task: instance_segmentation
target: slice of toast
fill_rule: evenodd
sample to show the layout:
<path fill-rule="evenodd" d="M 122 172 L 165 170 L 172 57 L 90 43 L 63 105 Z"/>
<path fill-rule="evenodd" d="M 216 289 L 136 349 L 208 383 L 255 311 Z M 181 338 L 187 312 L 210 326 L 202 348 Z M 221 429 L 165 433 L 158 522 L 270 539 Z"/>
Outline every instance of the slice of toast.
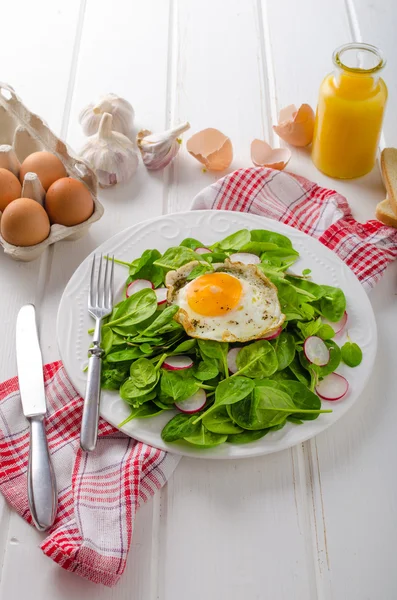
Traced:
<path fill-rule="evenodd" d="M 397 219 L 397 148 L 385 148 L 381 154 L 381 166 L 383 179 L 387 190 L 387 195 L 391 209 Z M 384 201 L 379 204 L 384 205 Z M 389 213 L 389 210 L 385 211 Z"/>
<path fill-rule="evenodd" d="M 397 228 L 397 217 L 393 210 L 389 199 L 385 199 L 377 205 L 375 214 L 377 219 L 386 225 Z"/>

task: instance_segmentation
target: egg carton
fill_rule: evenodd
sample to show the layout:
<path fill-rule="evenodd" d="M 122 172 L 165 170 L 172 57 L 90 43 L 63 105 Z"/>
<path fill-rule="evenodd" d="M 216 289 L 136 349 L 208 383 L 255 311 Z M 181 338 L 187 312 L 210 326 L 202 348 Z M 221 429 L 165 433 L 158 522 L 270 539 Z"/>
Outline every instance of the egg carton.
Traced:
<path fill-rule="evenodd" d="M 51 225 L 50 234 L 44 241 L 33 246 L 23 247 L 11 245 L 0 236 L 0 243 L 6 254 L 16 260 L 28 262 L 35 259 L 42 254 L 48 246 L 62 240 L 72 241 L 78 239 L 86 234 L 92 223 L 99 220 L 103 216 L 104 209 L 97 197 L 97 178 L 93 170 L 80 158 L 76 156 L 70 148 L 51 131 L 46 123 L 37 115 L 33 113 L 24 105 L 11 86 L 0 82 L 0 144 L 7 144 L 12 145 L 20 163 L 30 154 L 37 151 L 48 151 L 56 155 L 62 162 L 69 176 L 83 182 L 91 192 L 94 202 L 94 211 L 88 220 L 80 224 L 68 227 L 57 224 Z"/>

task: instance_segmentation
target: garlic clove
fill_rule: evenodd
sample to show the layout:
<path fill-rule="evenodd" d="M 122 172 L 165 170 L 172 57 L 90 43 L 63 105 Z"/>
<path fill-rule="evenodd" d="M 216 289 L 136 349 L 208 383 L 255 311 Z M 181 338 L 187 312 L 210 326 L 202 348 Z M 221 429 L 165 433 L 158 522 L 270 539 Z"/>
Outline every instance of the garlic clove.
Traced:
<path fill-rule="evenodd" d="M 19 177 L 20 166 L 21 166 L 16 154 L 12 147 L 12 146 L 5 144 L 0 146 L 0 168 L 4 168 L 10 171 L 17 177 Z"/>
<path fill-rule="evenodd" d="M 45 195 L 45 191 L 43 187 L 37 174 L 32 172 L 27 172 L 24 178 L 22 188 L 21 197 L 26 198 L 30 198 L 36 201 L 42 206 L 44 205 Z"/>
<path fill-rule="evenodd" d="M 134 116 L 134 109 L 128 101 L 114 94 L 110 93 L 101 97 L 97 103 L 91 103 L 80 112 L 79 121 L 86 136 L 91 136 L 98 132 L 103 113 L 110 113 L 113 117 L 113 130 L 123 134 L 130 138 L 132 134 L 132 128 Z"/>
<path fill-rule="evenodd" d="M 112 130 L 112 124 L 113 118 L 110 113 L 104 113 L 101 118 L 99 129 L 97 133 L 89 138 L 79 155 L 95 170 L 97 176 L 99 185 L 104 188 L 128 181 L 136 172 L 138 165 L 138 156 L 134 148 L 133 142 L 129 138 L 122 134 Z"/>
<path fill-rule="evenodd" d="M 291 157 L 291 151 L 287 148 L 281 148 L 273 149 L 270 145 L 263 141 L 256 138 L 251 144 L 251 158 L 254 165 L 258 167 L 265 167 L 280 170 L 284 169 L 288 163 Z"/>
<path fill-rule="evenodd" d="M 219 171 L 223 170 L 229 167 L 233 158 L 233 149 L 230 139 L 220 131 L 214 128 L 207 128 L 193 135 L 188 141 L 186 146 L 189 153 L 205 166 L 208 170 Z"/>
<path fill-rule="evenodd" d="M 311 143 L 313 137 L 315 116 L 313 109 L 307 104 L 302 104 L 298 110 L 296 109 L 295 105 L 291 105 L 281 110 L 279 116 L 279 122 L 273 129 L 281 139 L 294 146 L 303 147 Z"/>
<path fill-rule="evenodd" d="M 153 134 L 148 130 L 141 130 L 137 136 L 137 143 L 141 153 L 144 164 L 150 170 L 156 170 L 161 169 L 168 165 L 175 157 L 179 151 L 181 145 L 177 137 L 190 128 L 190 124 L 186 122 L 159 134 Z"/>

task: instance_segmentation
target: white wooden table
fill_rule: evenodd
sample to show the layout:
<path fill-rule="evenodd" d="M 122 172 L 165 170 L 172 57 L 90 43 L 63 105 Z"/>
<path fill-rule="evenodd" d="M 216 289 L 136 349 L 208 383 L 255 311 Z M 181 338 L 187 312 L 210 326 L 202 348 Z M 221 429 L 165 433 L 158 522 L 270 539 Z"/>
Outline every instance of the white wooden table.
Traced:
<path fill-rule="evenodd" d="M 395 374 L 397 370 L 396 263 L 371 295 L 379 330 L 379 353 L 372 379 L 364 396 L 344 419 L 315 439 L 296 448 L 263 458 L 233 462 L 183 459 L 167 486 L 138 513 L 127 570 L 115 589 L 100 588 L 59 568 L 37 548 L 42 536 L 13 514 L 0 496 L 0 600 L 40 599 L 157 600 L 395 600 L 397 596 L 396 546 L 397 542 L 397 405 Z M 332 49 L 356 38 L 381 46 L 389 60 L 385 76 L 391 94 L 385 125 L 385 144 L 397 146 L 397 50 L 395 34 L 397 7 L 395 0 L 111 0 L 23 0 L 1 4 L 0 79 L 13 85 L 21 98 L 76 150 L 84 143 L 77 119 L 80 109 L 103 92 L 113 91 L 130 100 L 136 111 L 137 126 L 156 130 L 189 119 L 193 132 L 213 125 L 232 137 L 235 153 L 233 167 L 250 166 L 250 143 L 256 136 L 277 143 L 270 130 L 280 107 L 307 102 L 315 106 L 320 79 L 330 70 Z M 41 259 L 29 264 L 19 264 L 0 254 L 0 380 L 15 374 L 14 326 L 20 305 L 32 301 L 38 307 L 42 348 L 46 362 L 59 358 L 54 332 L 58 304 L 65 285 L 77 266 L 97 245 L 126 226 L 163 213 L 188 209 L 194 194 L 217 177 L 202 170 L 184 149 L 168 171 L 149 175 L 142 165 L 131 184 L 99 194 L 107 212 L 84 239 L 53 245 Z M 378 169 L 357 182 L 332 181 L 315 170 L 306 150 L 295 150 L 289 168 L 347 196 L 358 220 L 373 218 L 376 203 L 385 197 Z"/>

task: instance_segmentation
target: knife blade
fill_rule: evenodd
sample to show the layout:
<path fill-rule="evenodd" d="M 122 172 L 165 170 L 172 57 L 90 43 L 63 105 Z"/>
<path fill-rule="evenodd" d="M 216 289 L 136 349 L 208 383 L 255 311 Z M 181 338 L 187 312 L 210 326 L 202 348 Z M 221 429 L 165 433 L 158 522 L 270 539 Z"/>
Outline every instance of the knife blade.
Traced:
<path fill-rule="evenodd" d="M 30 421 L 30 441 L 28 467 L 28 496 L 29 506 L 35 526 L 41 531 L 48 529 L 55 520 L 57 504 L 57 496 L 55 476 L 49 453 L 45 430 L 46 401 L 43 374 L 42 358 L 37 330 L 34 305 L 29 304 L 22 307 L 18 313 L 16 327 L 16 351 L 18 376 L 22 407 L 25 417 Z"/>

